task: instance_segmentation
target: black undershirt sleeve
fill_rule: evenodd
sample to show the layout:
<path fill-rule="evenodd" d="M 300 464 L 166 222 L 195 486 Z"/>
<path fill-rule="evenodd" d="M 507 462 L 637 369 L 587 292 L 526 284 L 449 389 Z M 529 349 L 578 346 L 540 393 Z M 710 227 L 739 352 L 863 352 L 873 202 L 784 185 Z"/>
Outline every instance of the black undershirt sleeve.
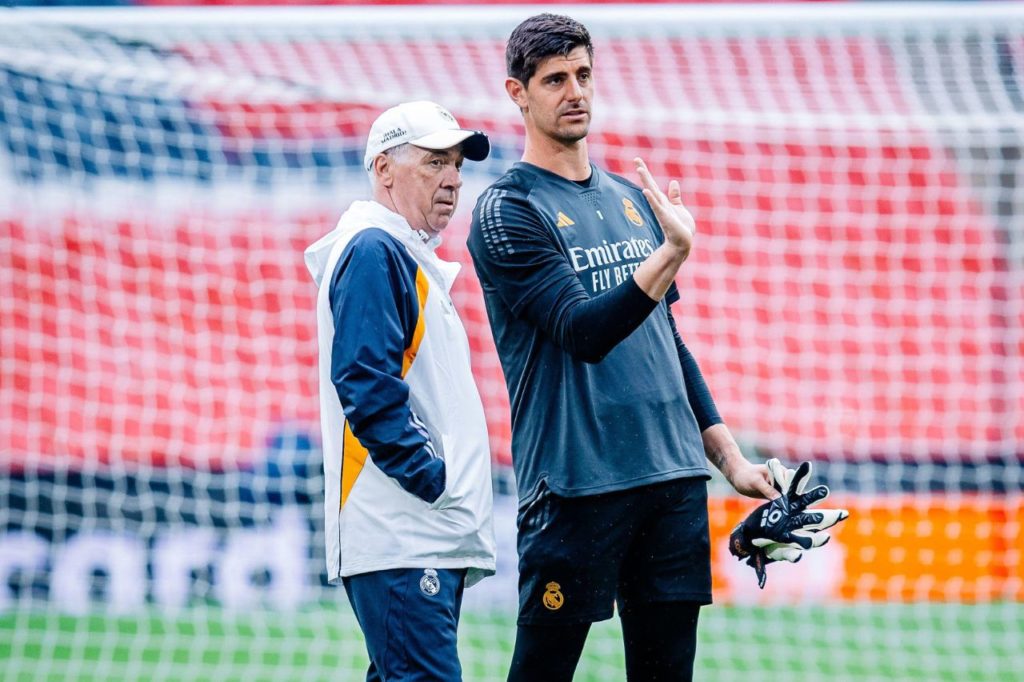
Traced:
<path fill-rule="evenodd" d="M 682 368 L 689 401 L 701 432 L 713 425 L 723 423 L 703 376 L 695 359 L 683 342 L 677 328 L 671 312 L 666 305 L 667 314 L 676 345 L 680 364 Z"/>
<path fill-rule="evenodd" d="M 543 331 L 560 347 L 577 359 L 591 363 L 598 363 L 617 345 L 639 327 L 658 305 L 630 278 L 615 288 L 592 297 L 585 290 L 567 257 L 559 248 L 545 226 L 522 198 L 484 195 L 475 213 L 468 245 L 476 269 L 482 281 L 490 283 L 514 315 L 525 319 Z"/>
<path fill-rule="evenodd" d="M 619 286 L 595 297 L 570 304 L 554 330 L 555 341 L 574 356 L 587 362 L 599 362 L 616 346 L 640 326 L 658 304 L 641 289 L 633 279 L 629 278 Z"/>

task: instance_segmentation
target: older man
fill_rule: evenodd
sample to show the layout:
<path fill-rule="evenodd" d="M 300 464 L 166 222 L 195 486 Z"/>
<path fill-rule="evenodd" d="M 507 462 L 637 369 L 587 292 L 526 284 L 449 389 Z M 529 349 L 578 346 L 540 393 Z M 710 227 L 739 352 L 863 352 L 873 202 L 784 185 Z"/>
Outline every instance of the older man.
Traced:
<path fill-rule="evenodd" d="M 481 132 L 461 129 L 453 115 L 435 103 L 422 101 L 402 104 L 382 113 L 371 128 L 364 161 L 371 178 L 373 200 L 353 202 L 333 231 L 306 249 L 306 263 L 320 289 L 317 301 L 321 413 L 326 491 L 325 506 L 328 579 L 343 582 L 365 638 L 371 662 L 366 680 L 462 679 L 455 638 L 463 589 L 495 571 L 489 449 L 483 410 L 471 373 L 467 336 L 448 295 L 460 266 L 440 260 L 434 251 L 457 206 L 463 159 L 484 160 L 490 151 L 487 137 Z"/>

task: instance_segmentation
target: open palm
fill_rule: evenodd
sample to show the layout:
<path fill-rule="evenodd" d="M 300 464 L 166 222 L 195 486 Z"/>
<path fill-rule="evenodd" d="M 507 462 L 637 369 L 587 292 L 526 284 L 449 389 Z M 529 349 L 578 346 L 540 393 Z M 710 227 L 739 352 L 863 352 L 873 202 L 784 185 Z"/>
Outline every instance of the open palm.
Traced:
<path fill-rule="evenodd" d="M 637 156 L 634 161 L 643 186 L 643 193 L 652 208 L 664 234 L 667 243 L 688 253 L 692 245 L 696 227 L 693 217 L 682 201 L 679 183 L 675 179 L 670 182 L 667 195 L 659 188 L 643 160 Z"/>

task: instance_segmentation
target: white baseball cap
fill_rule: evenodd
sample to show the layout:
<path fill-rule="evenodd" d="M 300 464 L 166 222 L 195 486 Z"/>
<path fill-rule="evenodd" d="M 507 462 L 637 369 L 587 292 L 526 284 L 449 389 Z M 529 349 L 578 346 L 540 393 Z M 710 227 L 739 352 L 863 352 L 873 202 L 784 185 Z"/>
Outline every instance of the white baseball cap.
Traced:
<path fill-rule="evenodd" d="M 445 150 L 460 144 L 465 158 L 475 161 L 481 161 L 487 158 L 490 148 L 487 136 L 481 131 L 462 129 L 453 115 L 438 104 L 428 101 L 414 101 L 397 105 L 381 113 L 371 126 L 364 158 L 364 166 L 369 172 L 377 155 L 387 150 L 406 143 L 429 150 Z"/>

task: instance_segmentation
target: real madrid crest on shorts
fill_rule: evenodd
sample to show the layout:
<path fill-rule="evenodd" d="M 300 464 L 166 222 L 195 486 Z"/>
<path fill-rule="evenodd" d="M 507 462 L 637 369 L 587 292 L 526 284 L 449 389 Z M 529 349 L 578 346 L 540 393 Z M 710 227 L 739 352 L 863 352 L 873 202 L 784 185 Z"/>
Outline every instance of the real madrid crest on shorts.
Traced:
<path fill-rule="evenodd" d="M 560 589 L 560 585 L 556 582 L 549 582 L 546 586 L 546 591 L 542 598 L 543 605 L 550 610 L 555 611 L 561 608 L 564 603 L 564 597 Z"/>
<path fill-rule="evenodd" d="M 419 586 L 422 592 L 427 596 L 435 596 L 440 590 L 440 583 L 436 569 L 424 569 L 424 573 L 419 582 Z"/>
<path fill-rule="evenodd" d="M 622 201 L 625 215 L 630 222 L 639 227 L 644 225 L 643 218 L 631 200 L 627 198 L 623 198 Z"/>

